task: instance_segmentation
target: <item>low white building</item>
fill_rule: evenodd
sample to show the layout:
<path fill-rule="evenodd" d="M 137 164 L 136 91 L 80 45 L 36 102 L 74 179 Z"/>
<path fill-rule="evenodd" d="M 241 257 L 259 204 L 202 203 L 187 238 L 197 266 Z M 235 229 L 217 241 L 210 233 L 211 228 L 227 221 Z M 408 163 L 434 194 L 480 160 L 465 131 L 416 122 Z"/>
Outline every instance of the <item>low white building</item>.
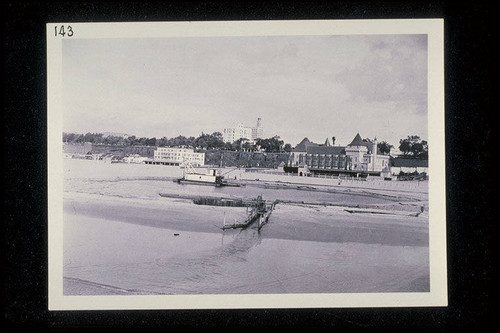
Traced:
<path fill-rule="evenodd" d="M 415 172 L 419 174 L 424 173 L 428 174 L 428 160 L 426 159 L 407 158 L 403 157 L 400 157 L 391 159 L 391 171 L 393 175 L 398 175 L 401 173 L 413 173 Z"/>
<path fill-rule="evenodd" d="M 200 166 L 204 165 L 205 161 L 205 153 L 196 153 L 193 149 L 189 148 L 175 147 L 158 147 L 154 153 L 154 161 L 162 164 L 173 165 L 180 165 L 183 163 L 189 162 L 194 166 Z"/>
<path fill-rule="evenodd" d="M 149 159 L 146 157 L 144 157 L 138 154 L 132 154 L 134 155 L 130 155 L 123 158 L 123 162 L 127 163 L 140 164 L 144 163 L 144 162 Z"/>

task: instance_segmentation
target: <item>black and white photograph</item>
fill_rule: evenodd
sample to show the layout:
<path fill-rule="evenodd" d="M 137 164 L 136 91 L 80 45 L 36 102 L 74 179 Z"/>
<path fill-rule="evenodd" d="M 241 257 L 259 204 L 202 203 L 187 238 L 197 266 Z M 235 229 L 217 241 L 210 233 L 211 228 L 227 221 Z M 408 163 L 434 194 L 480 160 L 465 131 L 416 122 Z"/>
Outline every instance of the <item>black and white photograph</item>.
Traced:
<path fill-rule="evenodd" d="M 443 306 L 447 303 L 444 174 L 443 20 L 290 21 L 256 22 L 47 23 L 48 81 L 49 236 L 49 309 L 142 309 L 397 306 Z"/>

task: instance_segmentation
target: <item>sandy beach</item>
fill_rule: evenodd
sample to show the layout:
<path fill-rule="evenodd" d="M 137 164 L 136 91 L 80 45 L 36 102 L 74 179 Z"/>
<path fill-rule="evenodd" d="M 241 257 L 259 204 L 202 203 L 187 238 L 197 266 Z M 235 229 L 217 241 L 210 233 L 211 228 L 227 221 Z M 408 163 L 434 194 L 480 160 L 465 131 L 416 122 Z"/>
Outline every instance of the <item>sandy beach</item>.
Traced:
<path fill-rule="evenodd" d="M 374 182 L 356 186 L 320 184 L 315 178 L 312 183 L 294 182 L 288 180 L 255 180 L 256 175 L 236 178 L 244 187 L 227 189 L 175 184 L 171 180 L 179 175 L 180 169 L 160 166 L 101 164 L 97 162 L 65 160 L 64 211 L 64 293 L 70 295 L 118 294 L 288 293 L 321 292 L 429 292 L 428 203 L 424 184 L 417 184 L 422 190 L 414 191 L 397 186 L 373 187 Z M 240 221 L 246 217 L 246 208 L 195 205 L 191 200 L 159 197 L 160 192 L 248 198 L 260 193 L 267 200 L 279 200 L 268 224 L 259 232 L 254 228 L 222 232 L 222 221 Z M 348 206 L 369 211 L 347 212 Z"/>

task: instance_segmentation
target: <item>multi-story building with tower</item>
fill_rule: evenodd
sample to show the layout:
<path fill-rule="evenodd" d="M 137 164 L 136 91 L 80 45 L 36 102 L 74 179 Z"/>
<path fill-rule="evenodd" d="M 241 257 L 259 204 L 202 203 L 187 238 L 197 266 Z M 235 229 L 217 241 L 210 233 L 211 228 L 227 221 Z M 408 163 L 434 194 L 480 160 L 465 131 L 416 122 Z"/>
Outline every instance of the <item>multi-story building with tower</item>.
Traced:
<path fill-rule="evenodd" d="M 315 173 L 335 173 L 343 171 L 344 173 L 359 172 L 369 174 L 380 174 L 381 171 L 390 167 L 389 164 L 390 156 L 382 154 L 377 146 L 378 143 L 376 139 L 372 140 L 362 139 L 358 133 L 349 145 L 345 146 L 337 146 L 331 145 L 328 139 L 322 144 L 317 144 L 305 138 L 293 149 L 290 155 L 290 167 L 305 167 Z"/>
<path fill-rule="evenodd" d="M 226 142 L 232 143 L 237 140 L 244 138 L 249 140 L 254 141 L 259 138 L 263 138 L 263 134 L 264 132 L 262 124 L 262 119 L 258 117 L 257 121 L 257 125 L 254 127 L 246 127 L 242 125 L 244 124 L 239 123 L 234 127 L 224 128 L 223 133 L 223 141 Z"/>

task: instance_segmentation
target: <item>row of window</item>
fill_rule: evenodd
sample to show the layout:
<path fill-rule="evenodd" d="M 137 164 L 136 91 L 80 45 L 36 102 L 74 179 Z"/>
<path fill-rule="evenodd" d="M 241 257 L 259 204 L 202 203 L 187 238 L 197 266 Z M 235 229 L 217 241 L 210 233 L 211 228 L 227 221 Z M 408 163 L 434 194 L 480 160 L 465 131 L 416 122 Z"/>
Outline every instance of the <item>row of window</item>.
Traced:
<path fill-rule="evenodd" d="M 169 148 L 163 148 L 161 147 L 159 148 L 155 151 L 159 153 L 168 152 L 180 152 L 189 153 L 193 153 L 195 152 L 191 149 L 187 149 Z"/>
<path fill-rule="evenodd" d="M 171 154 L 168 153 L 164 154 L 154 154 L 154 156 L 163 157 L 174 157 L 172 158 L 179 157 L 177 158 L 186 157 L 192 157 L 203 156 L 204 158 L 204 154 Z"/>
<path fill-rule="evenodd" d="M 202 153 L 195 153 L 191 154 L 187 153 L 183 154 L 173 153 L 156 153 L 158 154 L 154 154 L 155 156 L 170 157 L 194 157 L 194 158 L 199 157 L 203 157 L 206 155 Z"/>

